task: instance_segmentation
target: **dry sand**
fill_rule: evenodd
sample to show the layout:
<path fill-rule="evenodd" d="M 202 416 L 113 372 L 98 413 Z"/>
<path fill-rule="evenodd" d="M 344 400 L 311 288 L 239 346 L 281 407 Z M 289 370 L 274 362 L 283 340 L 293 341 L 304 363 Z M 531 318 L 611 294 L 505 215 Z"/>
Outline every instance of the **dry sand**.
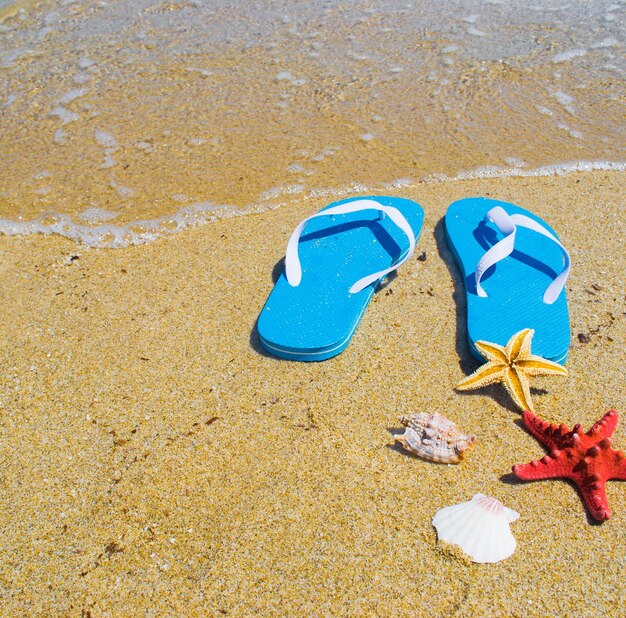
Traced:
<path fill-rule="evenodd" d="M 291 363 L 263 354 L 254 328 L 288 238 L 298 221 L 325 205 L 321 200 L 211 224 L 140 247 L 112 250 L 86 250 L 60 237 L 0 237 L 0 324 L 0 614 L 8 616 L 293 616 L 297 615 L 458 616 L 622 616 L 626 602 L 626 483 L 610 482 L 607 490 L 614 517 L 600 526 L 590 523 L 577 490 L 566 481 L 515 482 L 510 467 L 542 456 L 543 447 L 521 428 L 519 414 L 501 386 L 461 395 L 453 387 L 476 365 L 465 343 L 463 290 L 443 235 L 442 218 L 449 202 L 468 195 L 487 195 L 517 203 L 546 218 L 572 253 L 573 271 L 567 285 L 572 328 L 568 378 L 536 378 L 536 412 L 546 420 L 589 427 L 611 407 L 625 413 L 624 172 L 595 172 L 556 177 L 458 181 L 397 191 L 422 203 L 427 214 L 417 253 L 425 252 L 426 261 L 413 260 L 375 297 L 349 347 L 340 356 L 322 363 Z M 458 550 L 438 542 L 430 520 L 439 508 L 469 499 L 478 491 L 495 497 L 522 515 L 511 527 L 519 546 L 512 557 L 496 565 L 474 565 Z M 436 409 L 479 437 L 475 450 L 458 466 L 437 465 L 411 456 L 392 445 L 400 414 Z M 626 449 L 625 423 L 615 431 L 614 446 Z"/>

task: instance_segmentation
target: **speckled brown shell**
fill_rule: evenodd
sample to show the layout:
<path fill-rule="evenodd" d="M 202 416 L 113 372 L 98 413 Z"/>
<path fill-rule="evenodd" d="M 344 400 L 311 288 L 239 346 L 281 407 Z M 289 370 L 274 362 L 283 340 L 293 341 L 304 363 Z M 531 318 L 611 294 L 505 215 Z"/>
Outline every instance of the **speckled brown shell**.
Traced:
<path fill-rule="evenodd" d="M 476 437 L 462 432 L 456 424 L 438 413 L 431 414 L 420 413 L 408 416 L 402 416 L 400 421 L 407 428 L 403 434 L 395 436 L 395 440 L 401 444 L 407 450 L 421 457 L 432 461 L 444 463 L 459 463 L 464 457 L 467 450 L 473 447 Z"/>

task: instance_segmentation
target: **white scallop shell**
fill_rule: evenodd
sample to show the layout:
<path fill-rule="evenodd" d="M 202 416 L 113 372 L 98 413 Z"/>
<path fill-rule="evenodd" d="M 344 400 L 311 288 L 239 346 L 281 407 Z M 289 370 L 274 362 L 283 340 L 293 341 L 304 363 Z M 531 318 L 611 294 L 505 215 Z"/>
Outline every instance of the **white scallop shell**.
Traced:
<path fill-rule="evenodd" d="M 395 440 L 400 443 L 407 450 L 423 458 L 442 463 L 459 463 L 464 457 L 466 451 L 474 446 L 476 437 L 462 432 L 457 425 L 439 413 L 436 412 L 432 414 L 422 413 L 401 417 L 400 421 L 406 428 L 404 433 L 395 436 Z"/>
<path fill-rule="evenodd" d="M 470 501 L 443 508 L 436 513 L 432 522 L 437 531 L 438 538 L 446 542 L 458 545 L 477 563 L 494 563 L 502 560 L 512 555 L 516 547 L 516 542 L 508 525 L 519 518 L 519 513 L 504 506 L 496 499 L 477 493 Z"/>

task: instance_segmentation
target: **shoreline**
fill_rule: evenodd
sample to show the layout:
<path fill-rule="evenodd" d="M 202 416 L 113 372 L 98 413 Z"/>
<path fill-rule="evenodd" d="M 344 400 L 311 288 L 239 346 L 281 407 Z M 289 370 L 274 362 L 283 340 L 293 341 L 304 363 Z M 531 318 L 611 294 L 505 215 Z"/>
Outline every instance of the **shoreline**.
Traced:
<path fill-rule="evenodd" d="M 5 147 L 0 149 L 0 209 L 6 218 L 27 220 L 52 211 L 75 218 L 94 209 L 116 216 L 118 224 L 152 219 L 200 202 L 244 208 L 285 187 L 340 188 L 358 179 L 375 186 L 400 178 L 422 179 L 433 173 L 452 177 L 460 171 L 492 166 L 533 168 L 560 160 L 564 153 L 578 161 L 623 159 L 621 88 L 623 68 L 618 61 L 623 27 L 608 2 L 591 13 L 580 0 L 568 9 L 533 14 L 516 5 L 475 4 L 476 15 L 465 16 L 466 2 L 452 2 L 437 10 L 423 0 L 413 7 L 401 2 L 374 2 L 370 8 L 347 2 L 313 2 L 305 7 L 240 5 L 211 6 L 200 2 L 174 2 L 166 6 L 147 0 L 129 0 L 92 7 L 90 3 L 46 0 L 6 21 L 0 29 L 0 67 L 4 87 L 0 95 Z"/>
<path fill-rule="evenodd" d="M 591 525 L 577 490 L 564 481 L 519 482 L 511 478 L 511 465 L 542 457 L 543 447 L 520 427 L 520 415 L 502 388 L 494 386 L 464 395 L 453 387 L 477 365 L 465 343 L 462 285 L 444 238 L 442 218 L 449 203 L 464 196 L 483 195 L 515 203 L 538 214 L 555 229 L 573 257 L 567 289 L 571 326 L 568 378 L 534 378 L 536 412 L 545 420 L 588 428 L 612 407 L 624 416 L 614 435 L 614 448 L 626 450 L 626 393 L 622 387 L 626 345 L 626 316 L 623 309 L 625 171 L 590 171 L 558 176 L 485 178 L 397 187 L 392 193 L 419 201 L 427 215 L 415 255 L 372 301 L 348 349 L 332 360 L 310 364 L 279 361 L 261 352 L 254 326 L 296 223 L 333 200 L 322 197 L 239 218 L 221 220 L 139 246 L 87 251 L 63 237 L 0 237 L 2 284 L 0 318 L 6 329 L 0 344 L 0 434 L 1 486 L 0 613 L 46 615 L 208 615 L 453 615 L 478 616 L 613 615 L 625 602 L 626 483 L 611 482 L 606 486 L 614 517 L 602 525 Z M 470 499 L 477 491 L 493 496 L 522 515 L 510 528 L 519 545 L 511 558 L 495 565 L 474 565 L 457 549 L 438 542 L 431 521 L 437 509 Z M 402 414 L 439 411 L 479 439 L 465 461 L 455 467 L 413 458 L 392 444 Z"/>
<path fill-rule="evenodd" d="M 317 202 L 323 197 L 332 202 L 357 194 L 369 195 L 392 194 L 398 191 L 417 191 L 425 184 L 454 183 L 470 180 L 563 176 L 578 172 L 626 171 L 626 161 L 571 161 L 546 165 L 531 169 L 490 166 L 462 172 L 453 177 L 436 174 L 417 180 L 400 179 L 371 186 L 366 186 L 356 182 L 333 189 L 314 188 L 307 191 L 300 185 L 279 187 L 261 194 L 256 202 L 248 206 L 218 205 L 211 202 L 200 202 L 181 207 L 178 211 L 150 219 L 141 219 L 124 223 L 116 223 L 117 213 L 95 208 L 88 209 L 74 218 L 61 213 L 47 212 L 31 220 L 0 218 L 0 235 L 13 236 L 24 236 L 36 234 L 58 235 L 79 243 L 86 248 L 120 248 L 152 242 L 161 238 L 221 220 L 243 217 L 276 209 L 289 207 L 292 202 Z M 292 201 L 272 201 L 289 195 Z"/>

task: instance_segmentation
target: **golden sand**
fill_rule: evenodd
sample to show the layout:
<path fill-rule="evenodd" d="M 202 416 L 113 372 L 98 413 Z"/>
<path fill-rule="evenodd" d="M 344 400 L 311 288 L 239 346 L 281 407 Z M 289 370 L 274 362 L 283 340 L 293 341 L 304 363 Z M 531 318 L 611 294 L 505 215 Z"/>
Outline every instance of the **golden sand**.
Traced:
<path fill-rule="evenodd" d="M 254 327 L 290 233 L 301 219 L 324 205 L 321 200 L 211 224 L 140 247 L 88 251 L 61 237 L 0 237 L 0 324 L 0 614 L 8 616 L 282 616 L 311 615 L 442 616 L 619 616 L 626 601 L 626 484 L 609 482 L 608 495 L 615 516 L 603 525 L 591 524 L 575 488 L 563 481 L 516 482 L 510 466 L 542 456 L 542 447 L 521 428 L 519 412 L 503 390 L 495 386 L 467 395 L 453 387 L 477 366 L 466 345 L 462 283 L 445 241 L 442 220 L 448 203 L 468 195 L 489 195 L 522 205 L 550 222 L 572 254 L 573 270 L 567 285 L 572 328 L 568 379 L 536 378 L 533 395 L 538 414 L 546 420 L 589 427 L 611 407 L 625 412 L 624 213 L 624 172 L 595 172 L 556 177 L 464 181 L 424 185 L 397 193 L 420 201 L 427 214 L 417 253 L 425 252 L 426 261 L 411 260 L 372 301 L 349 347 L 335 359 L 309 364 L 282 361 L 263 354 Z M 522 515 L 511 527 L 519 546 L 512 557 L 496 565 L 473 565 L 458 548 L 439 544 L 430 520 L 439 508 L 470 499 L 476 491 L 495 497 Z M 450 467 L 414 458 L 393 444 L 401 414 L 438 410 L 479 438 L 465 462 Z M 626 449 L 624 423 L 614 433 L 614 447 Z"/>

